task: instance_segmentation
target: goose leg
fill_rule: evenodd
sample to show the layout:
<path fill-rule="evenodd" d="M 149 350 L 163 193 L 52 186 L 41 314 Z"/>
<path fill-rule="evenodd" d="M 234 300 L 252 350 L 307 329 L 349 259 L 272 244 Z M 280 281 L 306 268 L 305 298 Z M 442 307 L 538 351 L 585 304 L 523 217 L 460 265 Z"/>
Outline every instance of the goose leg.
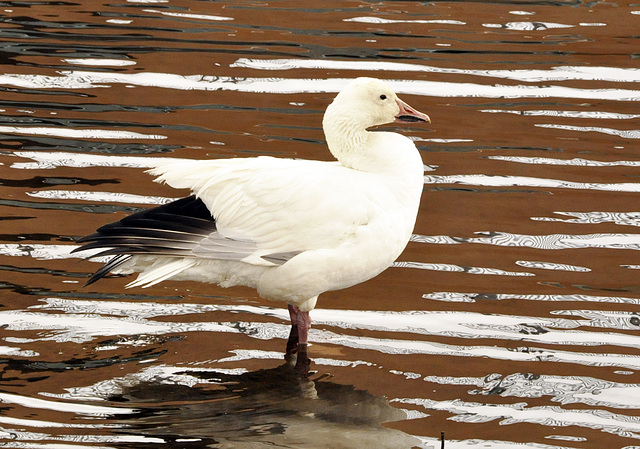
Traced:
<path fill-rule="evenodd" d="M 295 368 L 299 373 L 306 376 L 310 365 L 310 360 L 307 353 L 308 339 L 308 334 L 311 324 L 309 312 L 300 311 L 296 306 L 290 305 L 288 307 L 292 323 L 292 327 L 287 344 L 286 356 L 287 360 L 292 360 L 294 354 L 297 354 Z"/>
<path fill-rule="evenodd" d="M 305 376 L 309 373 L 310 361 L 307 351 L 308 343 L 308 333 L 311 325 L 311 321 L 308 310 L 307 312 L 298 311 L 298 352 L 295 369 L 301 374 Z"/>
<path fill-rule="evenodd" d="M 292 360 L 293 356 L 297 352 L 299 339 L 298 333 L 297 314 L 297 308 L 292 305 L 288 305 L 288 308 L 291 321 L 291 329 L 287 343 L 286 348 L 286 354 L 285 358 L 288 360 Z"/>

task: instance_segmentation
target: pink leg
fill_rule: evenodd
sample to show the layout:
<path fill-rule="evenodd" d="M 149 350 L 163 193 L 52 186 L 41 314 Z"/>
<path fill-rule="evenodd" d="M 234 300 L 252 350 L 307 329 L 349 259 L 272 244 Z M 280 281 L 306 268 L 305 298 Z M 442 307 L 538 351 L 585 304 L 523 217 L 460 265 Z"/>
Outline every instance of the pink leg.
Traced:
<path fill-rule="evenodd" d="M 311 320 L 308 312 L 301 312 L 296 306 L 290 305 L 288 307 L 292 323 L 292 327 L 287 344 L 286 358 L 290 358 L 292 355 L 297 353 L 297 358 L 295 367 L 297 371 L 306 376 L 310 365 L 310 361 L 307 354 L 308 334 L 311 324 Z"/>
<path fill-rule="evenodd" d="M 293 354 L 297 353 L 298 347 L 299 338 L 298 334 L 297 313 L 297 309 L 296 307 L 288 304 L 288 308 L 291 321 L 291 329 L 287 343 L 286 350 L 286 354 L 285 358 L 290 359 L 292 358 Z"/>

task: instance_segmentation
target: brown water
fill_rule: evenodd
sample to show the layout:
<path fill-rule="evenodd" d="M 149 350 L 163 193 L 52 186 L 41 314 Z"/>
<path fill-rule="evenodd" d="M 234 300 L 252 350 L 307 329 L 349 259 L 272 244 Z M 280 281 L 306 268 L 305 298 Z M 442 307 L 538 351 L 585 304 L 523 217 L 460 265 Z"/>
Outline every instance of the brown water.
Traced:
<path fill-rule="evenodd" d="M 274 1 L 270 2 L 211 2 L 187 0 L 45 1 L 0 3 L 1 284 L 0 317 L 0 447 L 17 448 L 439 448 L 442 431 L 448 448 L 640 448 L 640 282 L 639 59 L 640 3 L 595 1 L 447 2 Z M 322 111 L 347 79 L 363 75 L 388 79 L 407 102 L 432 116 L 433 125 L 403 127 L 398 131 L 415 139 L 427 168 L 421 208 L 414 238 L 395 267 L 363 285 L 321 296 L 310 337 L 313 375 L 304 383 L 280 367 L 288 325 L 282 306 L 259 299 L 252 290 L 169 281 L 148 289 L 123 289 L 132 278 L 110 278 L 83 289 L 84 280 L 100 265 L 69 256 L 75 239 L 130 212 L 186 194 L 153 183 L 142 171 L 152 158 L 211 158 L 262 154 L 329 160 L 320 126 Z"/>

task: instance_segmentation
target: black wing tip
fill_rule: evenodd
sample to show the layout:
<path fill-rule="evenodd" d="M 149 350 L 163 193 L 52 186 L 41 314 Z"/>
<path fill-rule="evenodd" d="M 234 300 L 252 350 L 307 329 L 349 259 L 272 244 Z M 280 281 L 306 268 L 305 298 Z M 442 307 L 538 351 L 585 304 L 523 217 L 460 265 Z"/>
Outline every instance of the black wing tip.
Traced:
<path fill-rule="evenodd" d="M 129 260 L 132 256 L 128 254 L 118 254 L 112 259 L 97 270 L 87 281 L 84 286 L 84 288 L 94 283 L 108 275 L 111 271 Z"/>
<path fill-rule="evenodd" d="M 94 273 L 87 281 L 83 286 L 85 288 L 96 282 L 100 279 L 104 277 L 105 275 L 100 276 L 96 276 Z"/>
<path fill-rule="evenodd" d="M 215 230 L 216 223 L 205 203 L 193 195 L 132 214 L 118 221 L 106 224 L 99 228 L 92 234 L 82 237 L 75 242 L 82 245 L 72 250 L 71 254 L 94 249 L 103 249 L 99 253 L 87 255 L 86 259 L 111 255 L 116 256 L 100 268 L 86 282 L 85 286 L 91 285 L 107 275 L 114 269 L 130 259 L 133 254 L 162 255 L 181 255 L 185 248 L 180 248 L 180 244 L 187 244 Z M 176 233 L 182 233 L 178 242 L 172 241 L 176 238 Z"/>

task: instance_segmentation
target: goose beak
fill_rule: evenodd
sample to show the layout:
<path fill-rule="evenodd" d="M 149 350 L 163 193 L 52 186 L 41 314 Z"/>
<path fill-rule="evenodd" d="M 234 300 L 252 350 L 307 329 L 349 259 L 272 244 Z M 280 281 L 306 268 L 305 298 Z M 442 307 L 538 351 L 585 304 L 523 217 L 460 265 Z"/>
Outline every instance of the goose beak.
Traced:
<path fill-rule="evenodd" d="M 418 111 L 413 108 L 406 103 L 399 99 L 396 99 L 396 102 L 399 108 L 399 113 L 395 117 L 395 122 L 407 123 L 418 122 L 424 122 L 429 123 L 431 122 L 430 117 L 426 114 Z"/>

